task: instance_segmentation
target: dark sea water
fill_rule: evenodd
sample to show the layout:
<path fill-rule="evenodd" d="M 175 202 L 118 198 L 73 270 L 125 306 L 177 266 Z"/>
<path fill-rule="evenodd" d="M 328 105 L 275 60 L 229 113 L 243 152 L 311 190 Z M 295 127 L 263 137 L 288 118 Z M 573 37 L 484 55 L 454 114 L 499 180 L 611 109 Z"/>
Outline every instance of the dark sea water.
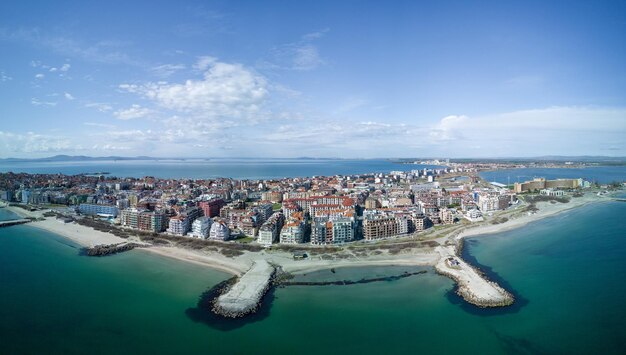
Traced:
<path fill-rule="evenodd" d="M 269 159 L 265 160 L 253 159 L 216 159 L 207 161 L 206 160 L 178 160 L 144 161 L 140 160 L 126 161 L 94 161 L 72 162 L 34 162 L 0 163 L 0 172 L 51 173 L 73 174 L 103 172 L 109 172 L 111 176 L 126 177 L 138 177 L 151 176 L 163 178 L 192 178 L 197 179 L 223 177 L 228 177 L 238 179 L 263 179 L 293 177 L 330 176 L 338 174 L 343 175 L 371 173 L 387 173 L 394 170 L 407 171 L 414 169 L 432 168 L 437 166 L 427 165 L 409 165 L 393 163 L 391 160 L 377 159 L 347 160 L 313 159 Z"/>
<path fill-rule="evenodd" d="M 547 179 L 570 178 L 582 178 L 592 182 L 604 183 L 610 183 L 616 181 L 622 182 L 626 180 L 626 166 L 599 166 L 597 167 L 573 168 L 533 168 L 511 169 L 499 170 L 495 171 L 481 172 L 480 176 L 484 179 L 491 182 L 495 181 L 503 184 L 528 181 L 536 177 L 543 177 Z"/>
<path fill-rule="evenodd" d="M 405 354 L 409 353 L 442 354 L 458 353 L 467 354 L 621 354 L 626 346 L 626 282 L 626 202 L 607 202 L 584 207 L 533 223 L 527 227 L 499 234 L 468 239 L 466 256 L 515 293 L 518 301 L 514 307 L 496 310 L 483 310 L 464 304 L 453 292 L 453 282 L 432 272 L 392 281 L 344 286 L 294 286 L 276 289 L 267 318 L 227 331 L 191 320 L 185 311 L 195 306 L 200 293 L 230 276 L 220 272 L 139 251 L 134 251 L 103 258 L 79 257 L 77 247 L 63 238 L 23 225 L 0 229 L 0 353 L 96 353 L 145 354 L 218 353 L 317 354 L 324 353 Z M 301 277 L 307 280 L 353 279 L 415 271 L 420 268 L 376 267 L 321 271 Z M 0 209 L 0 219 L 15 218 L 4 209 Z"/>

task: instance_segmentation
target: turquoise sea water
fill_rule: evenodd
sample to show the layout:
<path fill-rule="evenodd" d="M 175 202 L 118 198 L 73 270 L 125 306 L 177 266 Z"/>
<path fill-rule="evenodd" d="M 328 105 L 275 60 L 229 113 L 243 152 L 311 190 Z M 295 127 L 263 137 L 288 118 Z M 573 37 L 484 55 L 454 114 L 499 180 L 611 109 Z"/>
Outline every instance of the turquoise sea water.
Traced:
<path fill-rule="evenodd" d="M 624 181 L 626 178 L 626 166 L 600 166 L 596 167 L 574 168 L 536 168 L 506 169 L 502 170 L 481 172 L 480 176 L 488 181 L 493 181 L 505 184 L 509 183 L 522 182 L 538 177 L 543 177 L 547 179 L 570 178 L 583 178 L 593 182 L 604 183 L 610 183 L 616 181 Z"/>
<path fill-rule="evenodd" d="M 109 172 L 111 176 L 128 177 L 137 177 L 152 176 L 164 178 L 189 178 L 200 179 L 205 178 L 228 177 L 238 179 L 263 179 L 293 177 L 308 177 L 318 175 L 331 176 L 337 174 L 345 175 L 371 173 L 387 173 L 394 170 L 407 171 L 414 169 L 432 168 L 437 166 L 427 165 L 411 165 L 397 164 L 385 159 L 349 159 L 343 160 L 321 159 L 224 159 L 202 160 L 182 160 L 143 161 L 139 160 L 127 161 L 94 161 L 72 162 L 26 162 L 0 163 L 0 172 L 51 173 L 73 174 L 103 172 Z"/>
<path fill-rule="evenodd" d="M 405 353 L 446 354 L 453 353 L 492 354 L 514 353 L 611 354 L 623 353 L 626 343 L 623 330 L 626 324 L 626 284 L 622 281 L 626 270 L 626 202 L 611 202 L 591 205 L 536 222 L 522 229 L 467 240 L 466 256 L 515 293 L 518 301 L 514 307 L 496 310 L 481 310 L 465 304 L 454 294 L 452 281 L 431 272 L 394 281 L 346 286 L 296 286 L 277 289 L 267 317 L 232 330 L 224 331 L 190 319 L 184 311 L 195 306 L 201 292 L 229 277 L 223 273 L 138 251 L 102 258 L 79 257 L 76 246 L 60 237 L 25 226 L 0 228 L 0 353 L 239 353 L 351 353 L 374 354 Z M 338 269 L 335 275 L 327 271 L 306 275 L 306 279 L 352 278 L 419 270 L 396 268 Z M 0 218 L 11 218 L 0 208 Z"/>

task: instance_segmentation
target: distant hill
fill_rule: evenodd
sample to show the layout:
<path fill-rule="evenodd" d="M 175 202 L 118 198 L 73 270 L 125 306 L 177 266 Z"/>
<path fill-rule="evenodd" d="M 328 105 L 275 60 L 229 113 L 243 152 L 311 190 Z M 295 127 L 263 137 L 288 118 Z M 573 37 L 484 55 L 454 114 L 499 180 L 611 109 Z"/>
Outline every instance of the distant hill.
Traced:
<path fill-rule="evenodd" d="M 310 157 L 288 158 L 274 158 L 252 157 L 228 157 L 224 158 L 214 157 L 204 157 L 200 158 L 196 157 L 176 158 L 170 157 L 159 157 L 141 156 L 131 157 L 111 156 L 99 157 L 62 155 L 57 155 L 52 157 L 40 158 L 8 158 L 0 159 L 0 163 L 23 162 L 62 162 L 85 161 L 107 161 L 116 160 L 121 161 L 144 160 L 210 160 L 214 159 L 218 160 L 222 159 L 261 160 L 268 160 L 266 159 L 275 160 L 342 160 L 339 158 L 320 158 Z"/>
<path fill-rule="evenodd" d="M 0 159 L 0 162 L 6 163 L 9 162 L 59 162 L 82 161 L 99 161 L 122 160 L 153 160 L 164 159 L 145 156 L 129 157 L 112 156 L 100 157 L 81 156 L 59 155 L 50 157 L 42 158 L 34 158 L 30 159 L 24 158 L 10 158 Z"/>
<path fill-rule="evenodd" d="M 218 157 L 205 157 L 201 158 L 195 157 L 180 158 L 140 156 L 130 157 L 115 156 L 93 157 L 80 155 L 76 156 L 68 155 L 57 155 L 52 157 L 40 158 L 8 158 L 0 159 L 0 163 L 37 162 L 67 162 L 90 161 L 115 161 L 150 160 L 214 160 L 231 159 L 254 160 L 345 160 L 341 158 L 329 158 L 309 157 L 287 158 L 235 157 L 222 158 Z M 620 165 L 626 164 L 626 157 L 596 156 L 541 156 L 537 157 L 505 157 L 483 158 L 451 158 L 451 162 L 508 162 L 519 163 L 542 162 L 564 162 L 569 161 L 583 163 L 593 163 L 611 165 L 619 164 Z M 420 158 L 386 158 L 389 160 L 399 163 L 434 159 L 422 157 Z"/>

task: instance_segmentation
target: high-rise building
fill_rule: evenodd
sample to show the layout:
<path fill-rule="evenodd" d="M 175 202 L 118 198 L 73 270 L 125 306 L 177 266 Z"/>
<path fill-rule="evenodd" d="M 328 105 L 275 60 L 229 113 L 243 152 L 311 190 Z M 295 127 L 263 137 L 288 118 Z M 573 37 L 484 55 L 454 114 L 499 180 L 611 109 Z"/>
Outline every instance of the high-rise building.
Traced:
<path fill-rule="evenodd" d="M 387 213 L 382 213 L 378 211 L 372 211 L 371 213 L 367 213 L 364 215 L 363 226 L 363 235 L 364 239 L 369 240 L 379 239 L 391 237 L 408 233 L 408 220 L 406 216 L 397 216 Z"/>
<path fill-rule="evenodd" d="M 345 217 L 341 217 L 330 221 L 332 226 L 332 244 L 338 244 L 348 242 L 354 240 L 354 219 Z"/>
<path fill-rule="evenodd" d="M 296 244 L 304 242 L 305 232 L 305 227 L 303 222 L 299 220 L 292 220 L 284 225 L 281 232 L 280 237 L 280 244 Z"/>
<path fill-rule="evenodd" d="M 257 241 L 260 244 L 264 246 L 270 246 L 275 243 L 279 241 L 279 235 L 283 226 L 284 220 L 282 213 L 278 212 L 272 215 L 259 229 Z"/>
<path fill-rule="evenodd" d="M 226 240 L 230 239 L 230 231 L 226 223 L 223 220 L 219 219 L 213 222 L 210 228 L 209 239 L 216 240 L 226 241 Z"/>
<path fill-rule="evenodd" d="M 186 234 L 188 230 L 188 225 L 189 227 L 188 221 L 186 217 L 181 215 L 171 217 L 169 221 L 169 226 L 167 230 L 168 233 L 179 236 L 182 236 Z"/>
<path fill-rule="evenodd" d="M 204 217 L 200 217 L 193 221 L 190 234 L 191 236 L 203 239 L 207 239 L 209 234 L 210 228 L 213 222 L 212 218 L 207 216 L 202 216 Z"/>
<path fill-rule="evenodd" d="M 197 204 L 202 210 L 205 216 L 212 217 L 210 218 L 215 217 L 220 215 L 220 210 L 225 204 L 223 199 L 217 198 L 218 199 L 214 199 L 207 201 L 201 201 Z"/>
<path fill-rule="evenodd" d="M 119 213 L 119 209 L 115 206 L 111 205 L 91 204 L 79 204 L 79 211 L 81 214 L 92 215 L 97 215 L 117 217 Z"/>

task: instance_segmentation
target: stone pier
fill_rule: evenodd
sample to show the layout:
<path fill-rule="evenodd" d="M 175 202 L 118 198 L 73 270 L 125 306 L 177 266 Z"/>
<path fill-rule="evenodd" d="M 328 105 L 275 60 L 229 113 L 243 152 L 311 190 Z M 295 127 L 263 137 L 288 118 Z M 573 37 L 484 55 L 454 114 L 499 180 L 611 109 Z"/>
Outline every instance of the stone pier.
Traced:
<path fill-rule="evenodd" d="M 24 224 L 32 221 L 28 219 L 15 219 L 17 220 L 12 220 L 0 221 L 0 227 L 7 227 L 15 225 Z"/>
<path fill-rule="evenodd" d="M 270 287 L 271 279 L 275 271 L 274 267 L 264 260 L 261 259 L 256 261 L 252 267 L 226 292 L 217 298 L 214 304 L 213 311 L 218 314 L 228 317 L 239 317 L 255 311 L 259 305 L 262 298 Z"/>
<path fill-rule="evenodd" d="M 436 249 L 442 256 L 435 266 L 436 271 L 441 274 L 451 278 L 457 283 L 458 287 L 457 293 L 465 300 L 470 303 L 480 307 L 499 307 L 511 305 L 514 301 L 514 297 L 500 286 L 496 283 L 488 280 L 477 270 L 468 264 L 457 255 L 455 246 L 441 246 Z"/>

